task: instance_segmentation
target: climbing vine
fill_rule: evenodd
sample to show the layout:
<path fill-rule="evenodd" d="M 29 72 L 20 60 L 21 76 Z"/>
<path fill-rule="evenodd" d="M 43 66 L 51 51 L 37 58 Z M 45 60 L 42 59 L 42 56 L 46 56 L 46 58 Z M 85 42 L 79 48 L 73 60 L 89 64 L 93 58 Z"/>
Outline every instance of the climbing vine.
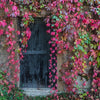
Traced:
<path fill-rule="evenodd" d="M 63 82 L 64 83 L 65 91 L 68 92 L 76 94 L 80 87 L 79 86 L 77 80 L 78 76 L 80 76 L 83 81 L 82 85 L 83 85 L 84 88 L 87 84 L 87 81 L 91 80 L 90 81 L 90 87 L 88 91 L 86 93 L 82 92 L 83 94 L 80 95 L 80 98 L 85 98 L 85 96 L 87 96 L 92 100 L 99 100 L 100 96 L 99 91 L 100 93 L 100 1 L 98 0 L 50 0 L 52 1 L 46 0 L 1 0 L 0 3 L 0 10 L 5 13 L 3 13 L 0 17 L 0 45 L 3 49 L 4 47 L 8 53 L 8 57 L 6 63 L 0 65 L 5 74 L 6 72 L 7 74 L 8 80 L 6 80 L 6 84 L 9 84 L 9 79 L 12 84 L 11 83 L 11 88 L 8 89 L 8 93 L 10 93 L 15 84 L 19 79 L 18 73 L 20 72 L 19 68 L 20 64 L 20 59 L 22 59 L 23 59 L 23 55 L 22 53 L 23 49 L 25 51 L 27 47 L 27 42 L 30 38 L 31 34 L 30 28 L 28 26 L 30 22 L 34 22 L 34 17 L 45 17 L 44 21 L 45 21 L 47 27 L 50 27 L 49 31 L 48 29 L 46 33 L 51 35 L 51 39 L 49 42 L 50 46 L 51 44 L 50 52 L 51 50 L 50 58 L 49 63 L 50 61 L 49 69 L 51 70 L 49 74 L 50 81 L 51 83 L 50 87 L 57 92 L 57 84 L 55 84 L 52 88 L 52 84 L 58 80 Z M 57 61 L 57 55 L 61 55 L 61 54 L 65 55 L 66 53 L 66 60 L 62 65 L 60 70 L 58 71 L 61 73 L 61 77 L 58 77 L 57 68 L 57 64 L 56 66 Z M 16 29 L 14 21 L 14 19 L 18 17 L 22 17 L 21 27 L 24 29 L 21 31 Z M 16 43 L 22 43 L 21 47 L 17 46 L 16 47 Z M 54 78 L 52 78 L 52 74 L 56 74 Z M 4 82 L 0 77 L 0 83 Z M 58 98 L 57 94 L 55 92 L 55 97 Z M 56 63 L 52 64 L 53 59 Z M 17 56 L 20 55 L 20 58 L 19 60 Z M 21 38 L 18 38 L 19 34 Z M 14 77 L 9 77 L 12 75 Z M 57 54 L 54 53 L 57 51 Z"/>

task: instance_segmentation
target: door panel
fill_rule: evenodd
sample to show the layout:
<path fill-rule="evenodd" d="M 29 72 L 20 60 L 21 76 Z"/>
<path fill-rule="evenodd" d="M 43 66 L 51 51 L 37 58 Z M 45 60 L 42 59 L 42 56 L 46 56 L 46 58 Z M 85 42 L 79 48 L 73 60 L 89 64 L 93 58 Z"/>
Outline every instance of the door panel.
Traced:
<path fill-rule="evenodd" d="M 48 56 L 45 54 L 41 55 L 43 54 L 36 54 L 32 55 L 34 54 L 29 55 L 31 54 L 26 54 L 25 56 L 24 54 L 24 58 L 22 62 L 21 60 L 21 71 L 22 71 L 21 73 L 22 87 L 41 88 L 47 87 L 48 83 L 48 60 L 47 62 Z"/>

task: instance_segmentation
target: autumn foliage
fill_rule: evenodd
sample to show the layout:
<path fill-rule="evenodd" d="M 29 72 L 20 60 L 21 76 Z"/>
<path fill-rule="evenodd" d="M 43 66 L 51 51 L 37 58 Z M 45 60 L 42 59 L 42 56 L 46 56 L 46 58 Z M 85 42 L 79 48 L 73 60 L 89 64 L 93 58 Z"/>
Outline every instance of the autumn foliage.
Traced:
<path fill-rule="evenodd" d="M 5 40 L 1 41 L 0 43 L 2 47 L 6 47 L 6 51 L 9 53 L 8 60 L 5 66 L 9 69 L 3 72 L 7 73 L 7 77 L 11 75 L 12 73 L 13 77 L 10 80 L 14 86 L 17 81 L 19 81 L 18 73 L 20 72 L 19 70 L 20 62 L 19 64 L 19 59 L 16 59 L 16 55 L 20 54 L 20 59 L 24 59 L 23 58 L 22 51 L 27 49 L 27 42 L 30 38 L 31 34 L 31 32 L 28 26 L 30 22 L 34 22 L 34 17 L 45 17 L 44 21 L 45 21 L 46 25 L 51 28 L 46 33 L 51 35 L 51 39 L 49 43 L 52 47 L 50 48 L 51 52 L 50 57 L 50 64 L 49 69 L 52 69 L 53 66 L 55 66 L 55 69 L 51 70 L 50 74 L 49 72 L 51 85 L 48 87 L 52 87 L 52 83 L 58 80 L 62 81 L 64 83 L 65 91 L 66 92 L 68 92 L 76 94 L 80 87 L 79 88 L 77 80 L 78 76 L 81 76 L 83 87 L 85 87 L 88 80 L 90 80 L 90 87 L 86 93 L 85 95 L 80 94 L 80 98 L 84 98 L 86 95 L 89 99 L 94 100 L 98 100 L 98 98 L 100 98 L 100 49 L 100 1 L 98 0 L 50 0 L 52 1 L 46 0 L 1 0 L 0 3 L 0 10 L 4 11 L 4 16 L 0 15 L 0 35 L 1 39 L 4 35 L 5 39 Z M 61 74 L 61 77 L 57 77 L 57 68 L 56 64 L 52 66 L 52 62 L 53 60 L 58 61 L 54 58 L 52 58 L 54 53 L 56 52 L 57 50 L 57 54 L 54 56 L 57 57 L 57 55 L 64 54 L 64 52 L 67 52 L 66 57 L 66 62 L 62 65 L 60 70 L 59 70 Z M 25 31 L 21 32 L 15 28 L 13 19 L 18 17 L 22 17 L 22 22 L 21 24 Z M 22 47 L 16 46 L 16 43 L 21 43 Z M 52 73 L 56 73 L 55 78 L 52 78 Z M 52 89 L 57 91 L 57 84 Z M 10 93 L 11 89 L 12 88 L 9 88 L 8 93 Z M 20 38 L 15 38 L 20 35 L 22 37 Z M 5 81 L 6 84 L 9 84 L 6 80 Z M 12 70 L 14 71 L 10 71 L 11 73 L 8 70 Z M 55 96 L 57 97 L 56 93 Z"/>

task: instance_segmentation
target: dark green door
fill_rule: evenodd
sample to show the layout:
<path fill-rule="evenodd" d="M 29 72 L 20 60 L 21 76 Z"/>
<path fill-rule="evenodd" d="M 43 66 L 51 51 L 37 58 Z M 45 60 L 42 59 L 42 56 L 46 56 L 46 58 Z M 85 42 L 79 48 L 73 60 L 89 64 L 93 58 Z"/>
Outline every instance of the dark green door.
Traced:
<path fill-rule="evenodd" d="M 36 18 L 34 22 L 29 25 L 30 28 L 32 33 L 31 32 L 31 37 L 28 42 L 28 45 L 27 52 L 23 53 L 24 57 L 23 60 L 20 61 L 20 85 L 21 87 L 38 88 L 47 88 L 49 83 L 48 80 L 49 73 L 48 69 L 49 63 L 49 46 L 48 42 L 50 38 L 50 37 L 46 32 L 47 28 L 45 23 L 40 18 Z"/>

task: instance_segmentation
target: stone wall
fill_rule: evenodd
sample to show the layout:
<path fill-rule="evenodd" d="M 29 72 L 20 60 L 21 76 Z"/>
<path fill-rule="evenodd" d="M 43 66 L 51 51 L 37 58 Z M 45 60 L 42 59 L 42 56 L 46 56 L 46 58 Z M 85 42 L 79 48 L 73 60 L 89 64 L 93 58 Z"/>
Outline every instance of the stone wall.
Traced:
<path fill-rule="evenodd" d="M 7 59 L 9 54 L 6 52 L 6 47 L 7 49 L 6 45 L 1 45 L 0 43 L 0 69 L 5 70 L 6 66 L 5 68 L 6 64 L 6 63 L 8 59 Z M 63 63 L 66 62 L 66 52 L 67 54 L 66 50 L 64 54 L 57 54 L 57 67 L 58 77 L 62 76 L 61 75 L 59 71 L 60 70 Z M 58 90 L 60 91 L 64 91 L 64 83 L 63 82 L 58 80 L 57 82 L 58 84 Z M 18 28 L 17 25 L 17 18 L 10 18 L 9 20 L 8 18 L 8 23 L 11 19 L 13 21 L 14 25 L 13 27 L 15 28 L 15 32 Z M 5 15 L 2 9 L 0 9 L 0 17 L 6 16 Z M 0 37 L 0 42 L 5 41 L 5 36 L 1 36 L 3 37 Z M 78 80 L 77 80 L 80 85 L 81 87 L 82 85 L 82 83 L 79 76 Z M 17 53 L 16 55 L 16 59 L 19 59 L 19 55 Z M 19 88 L 20 81 L 19 79 L 19 83 L 18 81 L 17 85 Z M 19 47 L 18 46 L 18 45 L 16 42 L 15 48 Z M 89 84 L 88 83 L 91 81 L 87 82 L 87 88 L 88 86 L 89 88 Z M 15 39 L 17 40 L 18 39 L 17 35 Z M 45 15 L 41 16 L 43 15 L 39 16 L 39 17 L 43 17 Z M 20 74 L 17 75 L 20 76 Z"/>
<path fill-rule="evenodd" d="M 0 36 L 0 69 L 4 70 L 6 65 L 4 64 L 8 61 L 7 56 L 8 58 L 8 53 L 6 51 L 6 45 L 2 44 L 1 43 L 5 41 L 6 37 L 5 39 L 5 36 Z M 2 19 L 5 15 L 4 11 L 2 10 L 4 9 L 0 9 L 0 19 Z M 1 26 L 0 29 L 2 29 Z"/>
<path fill-rule="evenodd" d="M 10 53 L 7 52 L 7 50 L 9 46 L 6 44 L 4 43 L 6 43 L 6 39 L 7 35 L 5 33 L 1 36 L 0 37 L 0 70 L 6 71 L 11 73 L 12 74 L 14 72 L 14 67 L 12 66 L 13 67 L 11 70 L 10 68 L 10 64 L 8 67 L 7 62 L 9 61 L 8 58 L 10 54 Z M 15 30 L 13 33 L 15 36 L 14 40 L 17 41 L 18 39 L 17 35 L 16 37 L 17 25 L 17 18 L 7 17 L 6 14 L 5 14 L 3 9 L 0 9 L 0 21 L 5 20 L 6 20 L 6 23 L 8 24 L 12 21 L 14 23 L 13 27 Z M 16 51 L 15 58 L 15 59 L 19 59 L 19 56 L 17 52 Z M 5 28 L 1 27 L 0 28 L 1 29 L 5 30 L 4 31 L 4 32 L 8 30 L 7 26 Z M 17 43 L 13 46 L 16 48 L 18 48 L 18 43 L 16 42 Z M 12 75 L 11 75 L 8 77 L 10 81 L 11 77 L 12 79 Z M 19 84 L 18 82 L 17 84 Z"/>

